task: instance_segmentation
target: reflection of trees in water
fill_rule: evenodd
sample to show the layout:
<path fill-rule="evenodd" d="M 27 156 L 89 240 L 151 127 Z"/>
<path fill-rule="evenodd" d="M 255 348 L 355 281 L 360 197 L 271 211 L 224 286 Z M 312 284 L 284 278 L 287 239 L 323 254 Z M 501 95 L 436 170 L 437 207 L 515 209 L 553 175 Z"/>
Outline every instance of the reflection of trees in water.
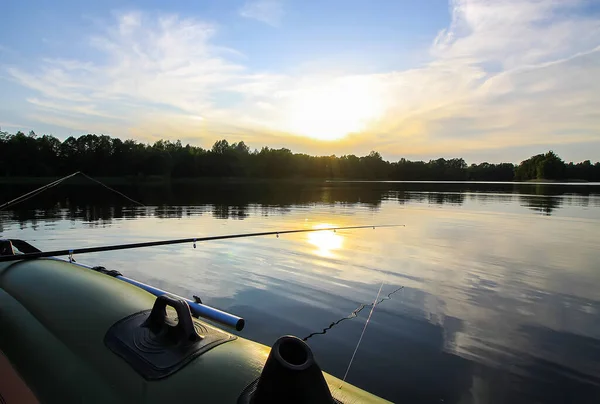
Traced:
<path fill-rule="evenodd" d="M 0 217 L 12 221 L 37 226 L 40 218 L 46 223 L 59 220 L 75 220 L 87 222 L 90 226 L 103 225 L 114 219 L 154 216 L 162 218 L 178 218 L 210 211 L 218 219 L 244 219 L 253 211 L 264 216 L 285 214 L 294 208 L 319 204 L 342 204 L 351 206 L 359 205 L 377 210 L 383 201 L 394 201 L 401 204 L 414 203 L 462 205 L 466 199 L 482 203 L 500 203 L 513 202 L 517 197 L 520 204 L 548 215 L 563 205 L 584 206 L 600 206 L 599 187 L 587 186 L 564 186 L 537 184 L 410 183 L 332 183 L 276 182 L 241 183 L 227 182 L 200 182 L 185 184 L 150 185 L 134 187 L 122 186 L 116 188 L 135 199 L 142 201 L 150 207 L 140 208 L 100 187 L 65 185 L 58 187 L 16 206 L 14 210 L 0 212 Z M 5 199 L 10 199 L 29 191 L 32 187 L 18 186 L 6 186 Z"/>
<path fill-rule="evenodd" d="M 428 193 L 428 202 L 431 204 L 436 204 L 441 205 L 445 204 L 462 205 L 464 201 L 465 195 L 464 193 L 444 193 L 437 192 L 433 193 Z"/>
<path fill-rule="evenodd" d="M 218 219 L 236 219 L 243 220 L 249 216 L 248 211 L 248 205 L 228 206 L 230 205 L 214 205 L 212 209 L 213 216 Z"/>
<path fill-rule="evenodd" d="M 560 207 L 564 202 L 563 198 L 551 196 L 537 196 L 521 195 L 520 198 L 522 205 L 539 212 L 545 215 L 550 216 L 554 210 Z"/>
<path fill-rule="evenodd" d="M 554 210 L 558 208 L 563 204 L 563 200 L 558 196 L 564 195 L 569 189 L 563 189 L 560 193 L 561 188 L 550 184 L 542 184 L 534 183 L 530 185 L 520 184 L 516 188 L 519 192 L 519 198 L 522 205 L 540 213 L 544 215 L 550 216 Z"/>
<path fill-rule="evenodd" d="M 513 201 L 517 196 L 517 195 L 509 193 L 503 194 L 474 193 L 468 194 L 468 200 L 475 201 L 481 204 L 498 203 L 509 203 Z"/>
<path fill-rule="evenodd" d="M 464 202 L 465 194 L 456 192 L 452 193 L 436 192 L 410 191 L 403 191 L 388 192 L 383 195 L 383 200 L 388 200 L 397 201 L 401 204 L 411 203 L 424 203 L 440 205 L 448 204 L 455 205 L 460 205 Z"/>

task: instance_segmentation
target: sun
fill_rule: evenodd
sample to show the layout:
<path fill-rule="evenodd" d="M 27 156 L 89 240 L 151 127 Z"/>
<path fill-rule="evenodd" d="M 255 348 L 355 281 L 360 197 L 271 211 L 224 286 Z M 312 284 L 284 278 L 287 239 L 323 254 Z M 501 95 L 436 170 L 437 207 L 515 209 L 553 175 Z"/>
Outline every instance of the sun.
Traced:
<path fill-rule="evenodd" d="M 331 141 L 340 139 L 351 133 L 355 133 L 364 130 L 368 123 L 380 113 L 381 107 L 381 102 L 372 89 L 364 83 L 350 80 L 341 80 L 325 86 L 321 88 L 315 87 L 298 92 L 293 96 L 288 108 L 286 119 L 286 125 L 288 130 L 294 133 L 325 141 Z"/>

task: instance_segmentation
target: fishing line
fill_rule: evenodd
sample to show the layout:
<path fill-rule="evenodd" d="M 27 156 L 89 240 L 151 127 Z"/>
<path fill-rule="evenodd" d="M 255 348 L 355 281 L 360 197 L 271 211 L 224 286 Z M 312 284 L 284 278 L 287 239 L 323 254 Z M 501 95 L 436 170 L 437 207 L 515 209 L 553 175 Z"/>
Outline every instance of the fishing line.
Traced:
<path fill-rule="evenodd" d="M 322 335 L 326 334 L 328 330 L 332 329 L 333 327 L 346 320 L 354 319 L 364 308 L 368 307 L 373 306 L 373 303 L 363 303 L 359 306 L 346 317 L 344 317 L 336 321 L 332 322 L 329 326 L 325 328 L 321 331 L 312 333 L 302 339 L 306 341 L 310 338 L 316 335 Z M 404 288 L 404 286 L 402 286 L 389 293 L 374 304 L 377 305 L 381 303 L 385 300 L 390 300 L 392 295 Z"/>
<path fill-rule="evenodd" d="M 383 280 L 382 282 L 377 295 L 374 301 L 368 317 L 361 334 L 352 356 L 343 378 L 341 382 L 345 382 L 347 376 L 356 354 L 360 344 L 362 340 L 367 327 L 369 323 L 374 310 L 378 299 L 384 284 Z M 340 388 L 342 387 L 340 384 Z"/>
<path fill-rule="evenodd" d="M 59 179 L 34 190 L 7 202 L 1 205 L 0 206 L 0 211 L 10 206 L 23 202 L 36 196 L 47 190 L 56 186 L 60 184 L 64 181 L 79 174 L 92 181 L 123 197 L 132 202 L 141 206 L 145 207 L 147 206 L 112 188 L 98 180 L 91 177 L 80 171 L 74 173 Z"/>
<path fill-rule="evenodd" d="M 54 181 L 18 197 L 5 203 L 0 206 L 0 211 L 10 206 L 24 201 L 34 197 L 47 190 L 53 187 L 58 185 L 64 181 L 80 173 L 79 171 L 74 173 Z"/>
<path fill-rule="evenodd" d="M 92 181 L 95 182 L 111 191 L 120 195 L 130 201 L 143 207 L 147 207 L 145 205 L 140 202 L 139 202 L 116 190 L 103 183 L 102 182 L 91 177 L 82 172 L 80 172 L 80 174 Z"/>

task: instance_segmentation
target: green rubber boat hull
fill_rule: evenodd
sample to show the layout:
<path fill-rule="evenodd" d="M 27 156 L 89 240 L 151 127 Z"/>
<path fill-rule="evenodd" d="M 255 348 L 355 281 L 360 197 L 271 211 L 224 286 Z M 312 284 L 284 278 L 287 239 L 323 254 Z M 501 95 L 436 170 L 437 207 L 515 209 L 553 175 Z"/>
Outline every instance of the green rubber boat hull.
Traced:
<path fill-rule="evenodd" d="M 175 373 L 159 380 L 146 380 L 129 363 L 109 349 L 104 342 L 107 331 L 117 322 L 136 313 L 151 309 L 156 299 L 154 295 L 120 280 L 65 261 L 50 259 L 12 262 L 0 264 L 0 350 L 14 373 L 18 375 L 39 402 L 129 403 L 133 402 L 158 403 L 182 402 L 221 403 L 236 403 L 242 391 L 260 375 L 270 351 L 269 347 L 240 337 L 217 346 L 197 357 Z M 383 403 L 387 401 L 324 373 L 327 383 L 334 398 L 343 403 Z M 203 326 L 216 328 L 203 321 Z"/>

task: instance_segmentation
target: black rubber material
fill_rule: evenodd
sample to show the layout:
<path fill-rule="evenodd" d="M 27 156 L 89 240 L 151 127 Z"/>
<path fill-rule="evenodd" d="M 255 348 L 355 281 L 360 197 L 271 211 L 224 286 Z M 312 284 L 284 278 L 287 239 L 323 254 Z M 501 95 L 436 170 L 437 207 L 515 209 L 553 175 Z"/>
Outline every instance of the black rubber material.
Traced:
<path fill-rule="evenodd" d="M 123 274 L 116 270 L 109 270 L 102 266 L 96 266 L 90 269 L 104 274 L 110 276 L 114 277 L 119 276 L 123 276 L 121 275 Z"/>
<path fill-rule="evenodd" d="M 0 256 L 10 256 L 41 252 L 40 250 L 28 243 L 24 241 L 17 239 L 0 239 Z M 19 251 L 17 252 L 13 251 L 15 247 Z"/>
<path fill-rule="evenodd" d="M 291 336 L 283 336 L 277 340 L 273 346 L 259 378 L 245 388 L 238 400 L 238 404 L 265 404 L 278 403 L 301 404 L 332 404 L 340 402 L 333 398 L 322 372 L 315 360 L 312 352 L 309 346 L 299 338 Z"/>
<path fill-rule="evenodd" d="M 171 330 L 173 343 L 197 342 L 202 338 L 196 332 L 188 305 L 183 299 L 176 299 L 168 295 L 162 295 L 157 298 L 149 316 L 142 326 L 150 329 L 150 331 L 156 334 L 160 334 L 166 331 L 168 335 Z M 168 319 L 166 309 L 168 305 L 172 307 L 176 310 L 178 320 L 176 324 L 170 324 L 171 321 Z M 164 341 L 168 343 L 172 341 Z"/>
<path fill-rule="evenodd" d="M 177 372 L 192 360 L 218 345 L 235 339 L 236 337 L 214 328 L 208 328 L 192 318 L 187 302 L 182 299 L 177 299 L 167 295 L 163 295 L 157 298 L 152 309 L 134 314 L 121 320 L 112 326 L 105 335 L 105 345 L 115 353 L 120 356 L 134 369 L 147 380 L 154 380 L 164 378 Z M 177 320 L 172 319 L 167 316 L 167 306 L 174 308 L 177 314 Z"/>
<path fill-rule="evenodd" d="M 15 255 L 13 248 L 13 246 L 10 240 L 2 239 L 0 241 L 0 256 L 11 256 Z"/>

